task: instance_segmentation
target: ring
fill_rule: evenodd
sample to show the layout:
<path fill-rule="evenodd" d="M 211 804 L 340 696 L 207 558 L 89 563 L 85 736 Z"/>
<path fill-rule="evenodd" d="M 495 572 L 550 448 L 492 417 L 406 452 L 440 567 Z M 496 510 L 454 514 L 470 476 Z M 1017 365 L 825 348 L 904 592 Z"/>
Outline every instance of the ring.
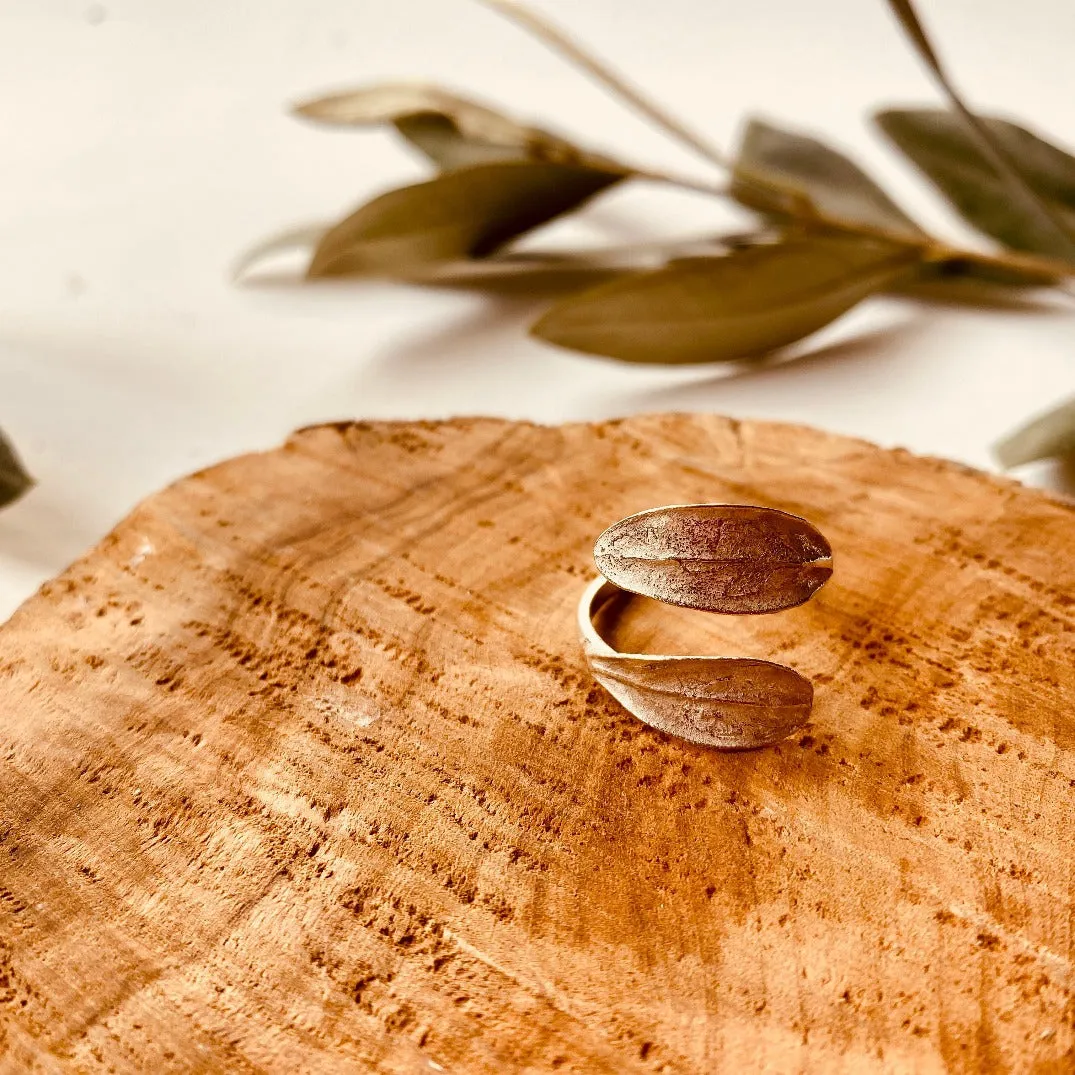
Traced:
<path fill-rule="evenodd" d="M 584 653 L 597 682 L 633 715 L 659 730 L 699 744 L 730 750 L 760 747 L 782 740 L 808 719 L 813 703 L 812 682 L 786 666 L 754 658 L 623 653 L 615 650 L 599 633 L 594 620 L 614 602 L 636 594 L 676 605 L 724 614 L 764 614 L 805 603 L 832 574 L 832 550 L 824 536 L 805 519 L 774 509 L 743 505 L 702 504 L 659 507 L 626 517 L 608 528 L 595 543 L 594 557 L 601 574 L 586 587 L 578 605 L 578 625 Z"/>

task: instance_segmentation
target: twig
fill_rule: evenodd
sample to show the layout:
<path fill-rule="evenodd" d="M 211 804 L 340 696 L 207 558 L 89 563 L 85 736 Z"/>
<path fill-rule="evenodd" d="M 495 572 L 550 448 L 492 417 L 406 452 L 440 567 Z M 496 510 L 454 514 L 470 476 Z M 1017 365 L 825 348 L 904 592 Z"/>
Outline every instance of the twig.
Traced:
<path fill-rule="evenodd" d="M 641 92 L 603 62 L 585 50 L 564 32 L 528 7 L 520 0 L 477 0 L 481 3 L 509 19 L 567 58 L 674 138 L 686 145 L 707 160 L 733 175 L 742 186 L 756 189 L 768 195 L 777 195 L 783 202 L 782 209 L 791 215 L 806 220 L 824 221 L 810 197 L 794 186 L 752 172 L 732 162 L 717 148 L 686 127 L 661 107 L 646 98 Z M 665 180 L 682 187 L 713 193 L 692 181 L 672 178 Z M 650 171 L 647 177 L 660 180 L 666 178 Z"/>
<path fill-rule="evenodd" d="M 710 183 L 679 175 L 661 170 L 644 167 L 635 167 L 628 164 L 631 169 L 630 173 L 634 178 L 667 185 L 688 191 L 707 195 L 713 197 L 731 197 L 730 188 L 726 185 L 718 183 Z"/>
<path fill-rule="evenodd" d="M 517 0 L 477 0 L 523 28 L 581 68 L 671 136 L 678 140 L 712 163 L 724 169 L 729 169 L 731 165 L 720 150 L 686 127 L 599 59 L 587 52 L 564 32 Z"/>
<path fill-rule="evenodd" d="M 963 253 L 934 239 L 925 239 L 920 243 L 909 243 L 905 236 L 895 235 L 885 230 L 834 217 L 819 210 L 810 197 L 792 185 L 749 171 L 728 160 L 721 151 L 687 128 L 572 39 L 566 33 L 530 9 L 522 0 L 477 0 L 511 20 L 574 63 L 669 134 L 711 162 L 732 173 L 740 185 L 783 198 L 782 212 L 808 225 L 858 234 L 864 237 L 905 246 L 919 246 L 928 260 L 943 260 Z M 909 0 L 887 0 L 900 23 L 954 105 L 983 144 L 983 149 L 1021 200 L 1039 217 L 1044 216 L 1052 227 L 1069 243 L 1075 260 L 1075 241 L 998 150 L 987 127 L 965 106 L 945 74 Z M 708 194 L 727 195 L 729 190 L 649 169 L 636 170 L 636 176 Z M 1020 263 L 1071 278 L 1075 273 L 1073 267 L 1057 260 L 1018 255 Z"/>
<path fill-rule="evenodd" d="M 910 0 L 888 0 L 888 4 L 919 55 L 932 73 L 935 81 L 948 98 L 952 106 L 964 121 L 983 153 L 1007 185 L 1012 196 L 1059 237 L 1075 257 L 1075 236 L 1061 216 L 1035 192 L 1009 158 L 988 126 L 965 104 L 945 70 L 923 27 Z"/>

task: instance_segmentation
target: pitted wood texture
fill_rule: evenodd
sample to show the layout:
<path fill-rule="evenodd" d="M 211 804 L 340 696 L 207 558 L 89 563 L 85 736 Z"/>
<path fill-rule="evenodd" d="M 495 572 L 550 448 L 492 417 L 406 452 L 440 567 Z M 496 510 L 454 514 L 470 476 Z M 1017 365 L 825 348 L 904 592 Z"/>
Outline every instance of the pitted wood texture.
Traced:
<path fill-rule="evenodd" d="M 1075 512 L 1043 495 L 955 466 L 803 429 L 695 416 L 647 416 L 616 423 L 548 428 L 494 421 L 326 426 L 301 432 L 280 450 L 233 460 L 157 494 L 0 629 L 0 1047 L 5 1071 L 374 1072 L 1064 1072 L 1075 1064 L 1073 824 L 1075 820 Z M 790 511 L 818 525 L 834 547 L 835 576 L 807 605 L 773 616 L 721 617 L 633 602 L 617 646 L 775 659 L 811 677 L 817 688 L 811 723 L 798 737 L 754 753 L 722 754 L 663 736 L 628 715 L 590 679 L 575 634 L 575 601 L 592 572 L 592 542 L 611 521 L 656 504 L 749 501 Z"/>

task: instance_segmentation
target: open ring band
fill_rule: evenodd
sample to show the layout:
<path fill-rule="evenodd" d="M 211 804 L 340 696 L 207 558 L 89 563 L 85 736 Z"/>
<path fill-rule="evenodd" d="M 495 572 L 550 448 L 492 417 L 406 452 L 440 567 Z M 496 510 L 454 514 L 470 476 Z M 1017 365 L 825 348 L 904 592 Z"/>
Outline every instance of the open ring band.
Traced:
<path fill-rule="evenodd" d="M 831 549 L 818 531 L 803 519 L 770 509 L 735 505 L 687 505 L 654 509 L 621 520 L 602 535 L 595 547 L 595 558 L 604 573 L 587 585 L 578 605 L 578 627 L 584 653 L 596 680 L 629 711 L 650 726 L 692 742 L 724 749 L 747 749 L 767 745 L 785 738 L 808 719 L 813 703 L 813 684 L 790 667 L 752 658 L 624 653 L 615 650 L 598 632 L 594 621 L 616 601 L 637 593 L 671 603 L 718 612 L 756 613 L 774 611 L 804 602 L 831 575 Z"/>

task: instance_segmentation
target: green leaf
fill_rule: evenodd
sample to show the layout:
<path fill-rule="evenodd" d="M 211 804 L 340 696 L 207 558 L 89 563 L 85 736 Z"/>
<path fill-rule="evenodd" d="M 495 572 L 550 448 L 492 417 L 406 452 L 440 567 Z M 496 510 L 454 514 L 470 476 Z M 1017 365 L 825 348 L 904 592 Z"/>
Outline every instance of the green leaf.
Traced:
<path fill-rule="evenodd" d="M 995 455 L 1004 468 L 1008 468 L 1043 459 L 1075 455 L 1075 398 L 1057 408 L 1038 417 L 997 444 L 994 449 Z"/>
<path fill-rule="evenodd" d="M 326 233 L 317 247 L 307 273 L 309 277 L 352 275 L 408 275 L 420 266 L 488 255 L 519 235 L 585 203 L 591 197 L 623 179 L 625 174 L 576 165 L 504 160 L 449 172 L 423 183 L 391 191 L 366 204 Z"/>
<path fill-rule="evenodd" d="M 969 224 L 1014 249 L 1072 260 L 1072 245 L 1044 219 L 1030 213 L 1012 196 L 1009 185 L 987 159 L 958 116 L 945 110 L 920 109 L 916 110 L 887 110 L 876 114 L 875 121 L 888 138 L 934 183 Z M 1075 229 L 1075 158 L 1023 127 L 998 118 L 979 117 L 1009 159 L 1018 162 L 1020 176 L 1039 199 L 1047 203 L 1049 210 Z"/>
<path fill-rule="evenodd" d="M 739 250 L 720 258 L 686 258 L 658 270 L 613 281 L 554 306 L 532 328 L 533 335 L 562 347 L 632 362 L 667 364 L 704 363 L 756 357 L 788 345 L 815 332 L 916 264 L 921 254 L 913 248 L 831 236 L 817 236 Z"/>
<path fill-rule="evenodd" d="M 25 470 L 13 447 L 5 437 L 0 433 L 0 506 L 5 506 L 17 500 L 34 485 L 34 481 Z"/>
<path fill-rule="evenodd" d="M 781 186 L 797 190 L 825 215 L 881 229 L 914 241 L 925 239 L 925 233 L 851 160 L 818 140 L 800 133 L 788 131 L 755 119 L 750 121 L 744 133 L 734 167 L 732 195 L 746 205 L 760 209 L 757 191 L 742 181 L 748 176 L 778 182 Z"/>
<path fill-rule="evenodd" d="M 585 164 L 625 171 L 613 162 L 583 151 L 565 139 L 540 128 L 519 123 L 485 105 L 432 85 L 409 83 L 372 85 L 319 98 L 298 105 L 294 111 L 305 118 L 333 125 L 358 126 L 392 124 L 403 137 L 444 170 L 503 160 L 533 160 Z"/>

